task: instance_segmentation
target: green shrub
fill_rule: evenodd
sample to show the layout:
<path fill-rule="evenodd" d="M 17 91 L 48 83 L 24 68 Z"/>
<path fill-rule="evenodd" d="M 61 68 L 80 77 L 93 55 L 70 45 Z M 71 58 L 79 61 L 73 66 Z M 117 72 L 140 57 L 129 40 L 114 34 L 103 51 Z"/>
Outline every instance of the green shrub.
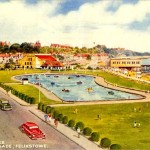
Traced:
<path fill-rule="evenodd" d="M 27 103 L 30 103 L 31 97 L 28 96 L 27 99 Z"/>
<path fill-rule="evenodd" d="M 92 132 L 92 129 L 88 127 L 87 127 L 83 129 L 83 134 L 87 136 L 90 136 Z"/>
<path fill-rule="evenodd" d="M 53 118 L 57 118 L 58 120 L 58 115 L 61 113 L 57 110 L 54 110 L 53 114 Z"/>
<path fill-rule="evenodd" d="M 53 114 L 55 110 L 55 108 L 53 107 L 51 107 L 50 112 L 51 113 Z"/>
<path fill-rule="evenodd" d="M 51 106 L 47 106 L 46 108 L 46 112 L 47 114 L 51 113 L 50 110 L 51 110 Z"/>
<path fill-rule="evenodd" d="M 43 105 L 42 110 L 44 112 L 46 112 L 46 109 L 47 105 Z"/>
<path fill-rule="evenodd" d="M 71 119 L 70 121 L 69 119 L 68 126 L 70 127 L 74 127 L 75 125 L 75 120 Z"/>
<path fill-rule="evenodd" d="M 68 117 L 66 116 L 64 116 L 62 120 L 63 125 L 64 124 L 67 124 L 68 122 Z"/>
<path fill-rule="evenodd" d="M 121 150 L 121 145 L 117 144 L 113 144 L 110 146 L 110 150 Z"/>
<path fill-rule="evenodd" d="M 58 114 L 58 121 L 62 122 L 63 118 L 63 114 Z"/>
<path fill-rule="evenodd" d="M 24 100 L 24 98 L 25 94 L 22 94 L 21 99 Z"/>
<path fill-rule="evenodd" d="M 44 104 L 42 103 L 41 102 L 40 109 L 42 111 Z"/>
<path fill-rule="evenodd" d="M 79 130 L 83 130 L 84 128 L 84 123 L 82 122 L 77 122 L 75 126 L 76 131 L 78 127 L 79 128 L 81 129 Z"/>
<path fill-rule="evenodd" d="M 38 103 L 38 109 L 41 110 L 42 104 L 43 103 Z"/>
<path fill-rule="evenodd" d="M 36 101 L 34 97 L 30 97 L 30 99 L 29 103 L 31 104 L 35 104 Z"/>
<path fill-rule="evenodd" d="M 28 97 L 29 96 L 25 95 L 25 101 L 27 102 Z"/>
<path fill-rule="evenodd" d="M 94 141 L 98 142 L 100 137 L 100 136 L 99 132 L 93 132 L 91 135 L 90 139 L 92 140 L 90 141 Z"/>
<path fill-rule="evenodd" d="M 111 140 L 107 138 L 102 138 L 100 142 L 100 146 L 103 148 L 109 148 L 111 144 Z"/>
<path fill-rule="evenodd" d="M 22 93 L 18 93 L 20 94 L 18 95 L 21 100 L 22 97 Z"/>

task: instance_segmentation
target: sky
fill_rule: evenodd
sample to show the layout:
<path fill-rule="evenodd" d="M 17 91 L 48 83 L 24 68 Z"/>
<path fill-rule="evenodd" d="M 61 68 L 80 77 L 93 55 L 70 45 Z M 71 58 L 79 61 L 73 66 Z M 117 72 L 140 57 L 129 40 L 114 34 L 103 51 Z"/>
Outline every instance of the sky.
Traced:
<path fill-rule="evenodd" d="M 59 44 L 82 47 L 93 47 L 97 45 L 105 45 L 109 48 L 114 48 L 119 47 L 139 52 L 150 52 L 150 0 L 0 0 L 0 41 L 7 41 L 11 43 L 11 44 L 16 43 L 31 42 L 33 43 L 39 40 L 43 46 L 50 46 L 52 43 Z"/>

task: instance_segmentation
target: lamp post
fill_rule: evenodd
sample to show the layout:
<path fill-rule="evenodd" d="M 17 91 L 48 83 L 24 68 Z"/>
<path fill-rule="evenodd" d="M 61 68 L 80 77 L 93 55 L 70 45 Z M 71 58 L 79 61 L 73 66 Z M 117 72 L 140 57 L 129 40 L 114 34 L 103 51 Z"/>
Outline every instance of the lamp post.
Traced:
<path fill-rule="evenodd" d="M 40 95 L 40 73 L 39 76 L 39 104 L 41 100 Z"/>
<path fill-rule="evenodd" d="M 92 52 L 92 56 L 93 68 L 93 72 L 94 70 L 94 64 L 93 59 L 94 61 L 93 56 L 93 51 L 95 48 L 95 42 L 93 42 L 94 47 L 93 47 Z"/>

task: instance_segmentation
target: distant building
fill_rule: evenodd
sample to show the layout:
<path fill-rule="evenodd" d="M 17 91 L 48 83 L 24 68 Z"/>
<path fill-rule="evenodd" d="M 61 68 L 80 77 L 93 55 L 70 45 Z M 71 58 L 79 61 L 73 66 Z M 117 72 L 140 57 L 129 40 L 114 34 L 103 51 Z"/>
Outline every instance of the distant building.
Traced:
<path fill-rule="evenodd" d="M 12 54 L 4 53 L 6 54 L 2 53 L 4 54 L 0 54 L 0 63 L 3 64 L 8 63 L 10 59 L 14 60 L 12 61 L 16 63 L 17 62 L 19 62 L 17 61 L 23 58 L 23 54 L 21 53 Z"/>
<path fill-rule="evenodd" d="M 36 54 L 35 56 L 42 61 L 42 65 L 40 67 L 44 69 L 57 70 L 62 70 L 63 68 L 63 64 L 55 59 L 52 55 L 48 54 Z"/>
<path fill-rule="evenodd" d="M 30 43 L 31 46 L 40 48 L 41 46 L 41 45 L 40 41 L 36 41 L 35 43 Z"/>
<path fill-rule="evenodd" d="M 146 71 L 150 71 L 150 58 L 129 58 L 125 57 L 127 58 L 115 58 L 111 59 L 110 63 L 110 67 L 114 69 L 115 70 L 121 71 L 126 70 L 131 71 L 131 70 L 136 72 L 143 71 L 141 72 Z"/>
<path fill-rule="evenodd" d="M 3 46 L 7 46 L 10 47 L 11 43 L 6 41 L 5 42 L 1 41 L 0 42 L 0 46 L 5 47 Z"/>
<path fill-rule="evenodd" d="M 18 63 L 20 68 L 40 68 L 54 70 L 59 70 L 63 69 L 62 66 L 63 68 L 63 64 L 56 60 L 52 55 L 48 54 L 26 54 Z"/>
<path fill-rule="evenodd" d="M 57 44 L 51 44 L 50 47 L 53 48 L 60 48 L 64 49 L 71 48 L 69 45 L 65 45 Z"/>
<path fill-rule="evenodd" d="M 144 72 L 150 72 L 150 58 L 143 58 L 145 59 L 141 59 L 141 71 Z"/>

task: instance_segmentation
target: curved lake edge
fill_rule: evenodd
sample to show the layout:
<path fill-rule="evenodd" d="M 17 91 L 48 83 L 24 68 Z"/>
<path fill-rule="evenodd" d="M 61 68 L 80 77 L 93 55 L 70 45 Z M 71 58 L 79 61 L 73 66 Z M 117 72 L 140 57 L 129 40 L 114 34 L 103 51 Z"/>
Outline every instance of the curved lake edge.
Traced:
<path fill-rule="evenodd" d="M 114 85 L 111 83 L 106 81 L 104 78 L 96 76 L 95 79 L 95 83 L 99 85 L 107 88 L 110 89 L 118 91 L 122 91 L 123 92 L 133 94 L 138 95 L 142 98 L 136 99 L 128 99 L 131 100 L 141 100 L 147 98 L 145 97 L 147 96 L 143 95 L 145 91 L 137 90 L 129 88 L 122 86 Z M 119 100 L 123 100 L 121 99 L 116 99 Z"/>
<path fill-rule="evenodd" d="M 90 76 L 95 78 L 95 80 L 96 84 L 100 84 L 99 85 L 107 88 L 116 90 L 121 91 L 128 93 L 129 93 L 141 96 L 141 98 L 139 99 L 119 99 L 115 100 L 117 99 L 111 100 L 100 100 L 84 101 L 69 101 L 63 100 L 58 96 L 54 93 L 52 93 L 48 90 L 42 87 L 41 88 L 40 86 L 40 91 L 45 95 L 45 91 L 44 91 L 42 90 L 41 89 L 42 89 L 46 90 L 47 93 L 51 93 L 51 94 L 47 96 L 49 97 L 46 96 L 47 98 L 52 99 L 51 96 L 54 95 L 59 99 L 57 100 L 64 102 L 65 105 L 66 103 L 66 105 L 70 103 L 70 104 L 75 103 L 79 104 L 79 103 L 83 104 L 85 101 L 87 104 L 98 103 L 118 103 L 122 102 L 120 103 L 131 102 L 145 102 L 143 101 L 148 102 L 150 99 L 150 94 L 148 93 L 146 93 L 140 90 L 131 89 L 124 87 L 117 86 L 117 87 L 110 83 L 106 82 L 104 78 L 97 76 L 89 75 L 79 74 L 77 75 L 86 76 Z M 50 74 L 55 75 L 76 75 L 78 74 L 73 74 L 57 73 L 40 73 L 40 74 L 44 74 L 46 75 Z M 24 74 L 20 75 L 17 75 L 12 77 L 13 80 L 18 80 L 16 81 L 22 82 L 14 77 L 18 76 L 33 75 L 34 74 L 30 74 Z M 35 84 L 29 83 L 32 85 L 36 87 L 37 88 L 39 88 L 39 87 L 34 85 Z M 103 81 L 104 82 L 99 82 L 98 79 L 102 79 L 99 81 Z M 38 75 L 39 73 L 33 73 L 35 74 L 34 75 Z M 107 84 L 109 84 L 109 87 L 107 87 Z M 55 100 L 54 98 L 53 100 Z"/>

